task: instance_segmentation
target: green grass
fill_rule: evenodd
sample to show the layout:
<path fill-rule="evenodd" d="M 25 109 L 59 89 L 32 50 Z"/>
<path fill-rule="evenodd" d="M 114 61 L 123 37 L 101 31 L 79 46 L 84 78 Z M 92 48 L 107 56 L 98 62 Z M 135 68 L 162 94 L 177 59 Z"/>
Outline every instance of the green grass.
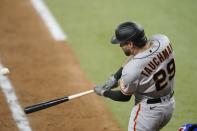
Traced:
<path fill-rule="evenodd" d="M 112 46 L 110 43 L 111 36 L 113 35 L 115 27 L 120 23 L 125 21 L 132 20 L 136 21 L 142 24 L 148 37 L 154 34 L 163 33 L 170 37 L 176 54 L 176 85 L 175 89 L 176 107 L 172 120 L 162 131 L 171 131 L 176 130 L 184 123 L 197 123 L 197 100 L 195 96 L 197 91 L 197 80 L 196 82 L 197 74 L 196 70 L 197 66 L 197 55 L 196 51 L 197 47 L 196 41 L 197 29 L 196 23 L 197 23 L 197 0 L 119 0 L 76 0 L 78 1 L 70 0 L 45 0 L 49 7 L 68 36 L 68 41 L 78 58 L 80 62 L 82 69 L 86 71 L 89 80 L 95 83 L 102 83 L 109 75 L 117 70 L 121 65 L 125 58 L 125 57 L 121 50 L 118 46 Z M 122 128 L 126 131 L 131 108 L 132 108 L 132 102 L 126 103 L 120 103 L 106 100 L 107 104 Z"/>

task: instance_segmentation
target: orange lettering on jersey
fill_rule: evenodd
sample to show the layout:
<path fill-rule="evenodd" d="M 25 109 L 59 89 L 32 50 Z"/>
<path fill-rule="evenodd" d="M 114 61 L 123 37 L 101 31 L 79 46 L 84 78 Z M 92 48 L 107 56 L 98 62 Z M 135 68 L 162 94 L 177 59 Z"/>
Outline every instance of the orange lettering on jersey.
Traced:
<path fill-rule="evenodd" d="M 161 64 L 164 60 L 164 59 L 161 53 L 157 53 L 159 54 L 157 56 L 160 61 Z"/>
<path fill-rule="evenodd" d="M 167 49 L 164 49 L 162 52 L 163 55 L 166 60 L 169 56 Z"/>
<path fill-rule="evenodd" d="M 151 61 L 150 62 L 148 65 L 152 70 L 156 69 L 156 65 Z"/>
<path fill-rule="evenodd" d="M 172 53 L 172 49 L 171 51 L 172 48 L 169 46 L 167 46 L 168 52 L 170 54 Z"/>
<path fill-rule="evenodd" d="M 173 50 L 171 43 L 169 43 L 169 45 L 172 52 Z"/>
<path fill-rule="evenodd" d="M 154 57 L 153 60 L 154 64 L 158 66 L 160 64 L 156 57 Z"/>
<path fill-rule="evenodd" d="M 166 48 L 159 53 L 158 52 L 157 57 L 154 57 L 142 71 L 141 74 L 148 77 L 161 63 L 169 57 L 173 50 L 171 45 L 169 44 Z"/>
<path fill-rule="evenodd" d="M 148 77 L 150 75 L 146 74 L 143 70 L 141 73 L 141 74 L 147 76 Z"/>
<path fill-rule="evenodd" d="M 151 74 L 160 64 L 161 63 L 169 57 L 172 52 L 172 46 L 170 45 L 169 44 L 166 48 L 159 53 L 158 52 L 157 57 L 154 57 L 142 71 L 141 74 L 148 77 L 150 74 L 151 76 Z"/>
<path fill-rule="evenodd" d="M 146 72 L 147 73 L 150 75 L 152 72 L 152 70 L 147 67 L 144 68 L 144 69 Z"/>

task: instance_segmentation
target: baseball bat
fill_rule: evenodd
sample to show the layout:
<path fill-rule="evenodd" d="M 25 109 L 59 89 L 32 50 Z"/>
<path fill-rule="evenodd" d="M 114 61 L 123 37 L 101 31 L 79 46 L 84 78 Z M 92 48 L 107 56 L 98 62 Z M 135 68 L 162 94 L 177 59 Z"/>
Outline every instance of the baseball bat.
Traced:
<path fill-rule="evenodd" d="M 52 100 L 45 102 L 44 102 L 37 104 L 26 107 L 24 110 L 25 113 L 28 114 L 39 111 L 40 110 L 42 110 L 56 105 L 60 104 L 64 102 L 66 102 L 79 97 L 89 94 L 94 92 L 94 90 L 89 90 L 87 91 L 75 94 L 70 96 L 66 96 L 61 98 Z"/>

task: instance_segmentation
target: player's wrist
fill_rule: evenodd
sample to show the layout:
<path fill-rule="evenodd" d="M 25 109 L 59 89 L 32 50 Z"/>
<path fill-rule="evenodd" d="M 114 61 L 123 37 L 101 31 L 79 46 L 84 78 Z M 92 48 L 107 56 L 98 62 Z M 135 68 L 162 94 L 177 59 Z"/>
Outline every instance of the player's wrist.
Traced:
<path fill-rule="evenodd" d="M 101 96 L 103 96 L 105 91 L 107 90 L 104 85 L 98 85 L 94 88 L 94 92 L 98 95 Z"/>
<path fill-rule="evenodd" d="M 115 75 L 111 75 L 104 84 L 104 88 L 107 90 L 113 89 L 113 88 L 117 87 L 118 83 L 118 80 L 113 76 Z"/>

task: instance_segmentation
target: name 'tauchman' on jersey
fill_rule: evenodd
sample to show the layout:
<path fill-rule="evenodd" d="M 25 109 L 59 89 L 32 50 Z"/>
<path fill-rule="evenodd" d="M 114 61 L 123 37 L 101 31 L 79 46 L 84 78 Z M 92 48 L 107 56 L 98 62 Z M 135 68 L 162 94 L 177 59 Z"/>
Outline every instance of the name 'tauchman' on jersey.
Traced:
<path fill-rule="evenodd" d="M 127 95 L 134 94 L 137 103 L 143 99 L 146 98 L 156 98 L 167 95 L 171 92 L 173 91 L 174 82 L 175 70 L 175 65 L 173 49 L 167 36 L 163 35 L 155 35 L 150 38 L 149 42 L 152 46 L 150 48 L 138 54 L 124 66 L 122 73 L 121 80 L 125 83 L 123 84 L 125 85 L 120 87 L 123 94 Z"/>

